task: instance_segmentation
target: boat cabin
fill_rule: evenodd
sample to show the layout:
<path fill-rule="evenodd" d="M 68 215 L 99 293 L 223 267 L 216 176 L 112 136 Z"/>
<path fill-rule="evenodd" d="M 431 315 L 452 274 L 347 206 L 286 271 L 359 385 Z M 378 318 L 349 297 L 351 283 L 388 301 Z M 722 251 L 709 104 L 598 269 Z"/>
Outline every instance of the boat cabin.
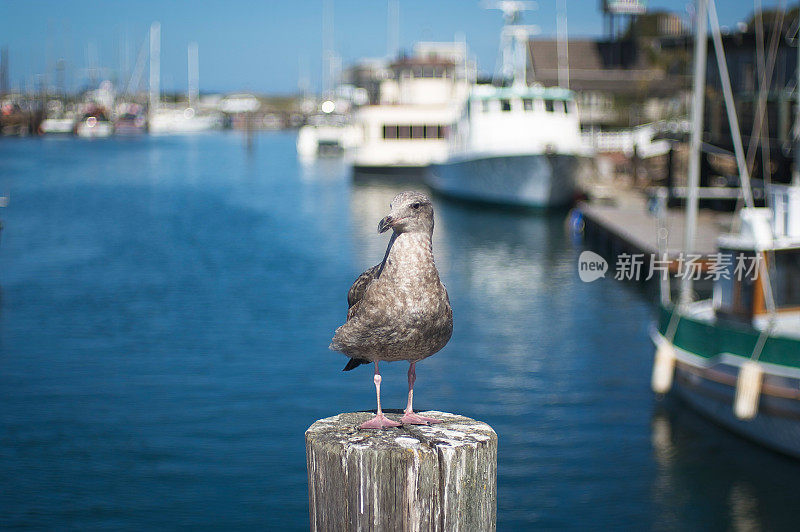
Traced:
<path fill-rule="evenodd" d="M 770 298 L 773 299 L 779 328 L 796 328 L 795 334 L 800 333 L 800 187 L 772 185 L 769 192 L 770 208 L 744 209 L 740 212 L 741 230 L 737 235 L 721 235 L 718 257 L 716 261 L 719 266 L 714 281 L 714 307 L 716 315 L 721 318 L 761 325 L 770 319 Z"/>
<path fill-rule="evenodd" d="M 452 145 L 456 154 L 460 151 L 506 154 L 535 151 L 542 152 L 575 153 L 580 151 L 581 143 L 578 107 L 572 92 L 561 88 L 546 88 L 539 86 L 521 86 L 501 87 L 477 85 L 472 91 L 456 129 Z"/>

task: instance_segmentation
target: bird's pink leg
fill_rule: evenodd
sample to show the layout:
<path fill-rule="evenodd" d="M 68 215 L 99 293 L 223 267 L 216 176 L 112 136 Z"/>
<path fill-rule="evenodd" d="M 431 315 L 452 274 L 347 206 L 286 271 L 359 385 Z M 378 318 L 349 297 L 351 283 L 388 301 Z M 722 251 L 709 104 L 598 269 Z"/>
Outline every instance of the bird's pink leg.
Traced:
<path fill-rule="evenodd" d="M 402 424 L 388 419 L 382 412 L 380 400 L 380 389 L 381 377 L 379 372 L 378 361 L 375 361 L 375 368 L 374 381 L 376 389 L 377 401 L 377 413 L 375 417 L 359 426 L 362 429 L 380 429 L 390 427 L 398 427 Z"/>
<path fill-rule="evenodd" d="M 413 400 L 413 388 L 416 377 L 415 370 L 415 362 L 411 362 L 408 372 L 408 381 L 409 389 L 407 406 L 401 419 L 401 423 L 406 424 L 426 425 L 427 424 L 441 423 L 441 420 L 421 416 L 413 412 L 412 404 Z"/>

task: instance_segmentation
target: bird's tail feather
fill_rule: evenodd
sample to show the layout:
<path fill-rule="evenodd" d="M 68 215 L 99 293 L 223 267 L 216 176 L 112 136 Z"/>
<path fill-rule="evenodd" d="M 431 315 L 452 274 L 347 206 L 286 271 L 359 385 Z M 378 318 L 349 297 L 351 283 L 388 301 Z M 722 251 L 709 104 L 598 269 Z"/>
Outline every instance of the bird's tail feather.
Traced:
<path fill-rule="evenodd" d="M 349 371 L 363 364 L 368 364 L 369 362 L 368 360 L 355 358 L 351 358 L 343 369 L 342 371 Z"/>

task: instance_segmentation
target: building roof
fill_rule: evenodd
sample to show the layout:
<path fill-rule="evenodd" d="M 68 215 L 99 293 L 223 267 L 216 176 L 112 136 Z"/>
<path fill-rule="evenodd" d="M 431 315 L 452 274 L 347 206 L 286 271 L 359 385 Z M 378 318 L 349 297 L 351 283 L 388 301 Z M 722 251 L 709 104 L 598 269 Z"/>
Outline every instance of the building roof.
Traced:
<path fill-rule="evenodd" d="M 646 56 L 633 41 L 613 41 L 569 40 L 568 45 L 568 56 L 570 89 L 578 91 L 598 91 L 622 94 L 633 94 L 645 91 L 658 95 L 675 92 L 681 88 L 681 80 L 667 77 L 663 70 L 649 65 Z M 529 59 L 531 68 L 528 73 L 528 81 L 541 83 L 545 86 L 558 84 L 558 40 L 536 39 L 529 42 Z"/>

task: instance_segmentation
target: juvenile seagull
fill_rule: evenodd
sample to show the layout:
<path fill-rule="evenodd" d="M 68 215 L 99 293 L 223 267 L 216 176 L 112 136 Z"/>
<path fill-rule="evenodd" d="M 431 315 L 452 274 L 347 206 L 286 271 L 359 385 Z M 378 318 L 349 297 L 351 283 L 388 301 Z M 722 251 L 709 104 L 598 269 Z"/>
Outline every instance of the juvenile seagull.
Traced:
<path fill-rule="evenodd" d="M 431 238 L 434 226 L 433 206 L 426 196 L 418 192 L 402 192 L 392 200 L 389 214 L 379 222 L 378 229 L 380 234 L 392 228 L 393 232 L 382 262 L 361 274 L 352 285 L 348 293 L 349 308 L 346 322 L 336 330 L 330 348 L 351 357 L 343 371 L 349 371 L 362 364 L 374 363 L 374 380 L 377 398 L 377 415 L 361 425 L 361 429 L 377 429 L 405 424 L 427 424 L 441 421 L 413 413 L 412 405 L 416 362 L 433 355 L 444 347 L 451 337 L 453 324 L 451 308 L 447 292 L 440 280 L 434 261 Z M 410 362 L 408 373 L 408 402 L 400 423 L 388 419 L 381 410 L 379 361 L 392 361 L 405 360 Z"/>

